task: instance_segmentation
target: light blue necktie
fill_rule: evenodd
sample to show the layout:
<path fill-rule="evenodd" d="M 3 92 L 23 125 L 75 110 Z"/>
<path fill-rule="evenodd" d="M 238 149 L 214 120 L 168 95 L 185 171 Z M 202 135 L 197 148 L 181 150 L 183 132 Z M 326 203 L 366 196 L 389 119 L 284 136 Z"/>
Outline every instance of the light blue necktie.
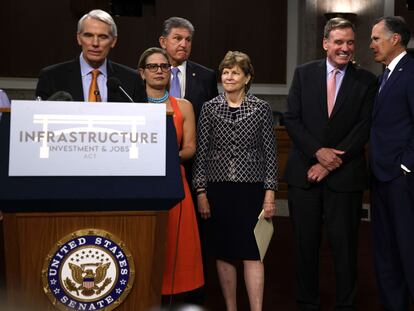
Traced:
<path fill-rule="evenodd" d="M 380 86 L 379 93 L 382 90 L 385 84 L 388 79 L 388 78 L 390 71 L 388 68 L 386 68 L 383 74 Z"/>
<path fill-rule="evenodd" d="M 178 74 L 180 71 L 178 67 L 173 67 L 171 70 L 173 77 L 171 82 L 170 91 L 170 95 L 177 98 L 181 98 L 181 91 L 180 82 L 178 76 Z"/>

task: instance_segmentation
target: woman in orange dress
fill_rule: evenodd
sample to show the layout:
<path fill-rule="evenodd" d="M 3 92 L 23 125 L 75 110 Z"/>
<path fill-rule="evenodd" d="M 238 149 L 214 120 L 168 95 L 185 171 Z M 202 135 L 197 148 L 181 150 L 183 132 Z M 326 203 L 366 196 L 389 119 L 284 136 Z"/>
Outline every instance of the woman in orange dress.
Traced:
<path fill-rule="evenodd" d="M 169 211 L 166 255 L 163 278 L 162 295 L 169 295 L 182 293 L 196 289 L 204 285 L 200 240 L 194 207 L 189 186 L 185 176 L 184 165 L 180 165 L 181 172 L 185 194 L 185 198 Z M 179 155 L 181 162 L 191 159 L 195 152 L 196 137 L 195 130 L 195 119 L 192 105 L 189 101 L 169 96 L 168 89 L 171 73 L 171 69 L 167 55 L 163 49 L 153 47 L 143 52 L 138 63 L 138 70 L 146 86 L 148 102 L 153 103 L 166 104 L 167 111 L 174 111 L 174 123 L 177 135 L 177 141 L 179 148 Z"/>

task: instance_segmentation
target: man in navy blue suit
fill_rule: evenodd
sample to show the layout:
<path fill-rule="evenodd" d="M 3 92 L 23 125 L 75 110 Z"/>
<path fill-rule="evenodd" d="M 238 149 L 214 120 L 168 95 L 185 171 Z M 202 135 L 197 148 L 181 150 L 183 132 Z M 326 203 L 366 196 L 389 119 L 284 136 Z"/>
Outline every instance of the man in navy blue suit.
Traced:
<path fill-rule="evenodd" d="M 392 16 L 378 19 L 372 29 L 371 37 L 372 41 L 370 46 L 374 53 L 375 61 L 383 64 L 387 67 L 380 79 L 381 85 L 374 104 L 372 126 L 370 138 L 370 164 L 373 175 L 372 179 L 372 218 L 375 266 L 380 292 L 381 302 L 386 310 L 409 310 L 409 297 L 414 298 L 414 178 L 413 174 L 414 166 L 414 60 L 406 53 L 406 48 L 410 39 L 410 32 L 403 18 Z"/>

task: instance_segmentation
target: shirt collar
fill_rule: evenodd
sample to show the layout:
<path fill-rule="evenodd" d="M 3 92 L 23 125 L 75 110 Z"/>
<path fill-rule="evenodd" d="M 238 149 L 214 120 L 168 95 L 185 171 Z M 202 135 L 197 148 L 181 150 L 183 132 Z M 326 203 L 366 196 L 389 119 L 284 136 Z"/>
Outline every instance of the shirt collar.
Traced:
<path fill-rule="evenodd" d="M 95 69 L 96 68 L 91 67 L 86 61 L 83 56 L 83 53 L 81 53 L 80 56 L 81 75 L 83 77 L 87 76 L 91 71 Z M 96 69 L 99 69 L 100 73 L 106 77 L 107 77 L 107 59 L 105 59 L 102 65 L 98 68 Z"/>
<path fill-rule="evenodd" d="M 398 55 L 398 56 L 393 59 L 387 67 L 390 71 L 390 75 L 393 70 L 394 70 L 398 63 L 407 53 L 408 52 L 404 51 L 403 52 Z"/>
<path fill-rule="evenodd" d="M 178 66 L 177 67 L 180 71 L 180 72 L 184 77 L 186 70 L 186 65 L 187 61 L 185 61 Z"/>
<path fill-rule="evenodd" d="M 328 74 L 329 74 L 336 68 L 338 69 L 338 74 L 344 74 L 347 68 L 348 64 L 347 64 L 344 66 L 340 68 L 338 67 L 334 67 L 329 61 L 327 57 L 326 60 L 327 75 Z"/>

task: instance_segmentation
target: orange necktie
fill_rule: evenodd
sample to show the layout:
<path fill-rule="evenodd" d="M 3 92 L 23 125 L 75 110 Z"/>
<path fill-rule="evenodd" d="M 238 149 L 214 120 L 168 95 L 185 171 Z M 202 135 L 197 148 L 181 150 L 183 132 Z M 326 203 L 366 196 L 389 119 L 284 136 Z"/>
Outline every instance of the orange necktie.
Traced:
<path fill-rule="evenodd" d="M 90 102 L 101 102 L 101 97 L 97 81 L 98 75 L 99 77 L 100 72 L 98 69 L 94 69 L 92 72 L 91 70 L 92 78 L 89 91 L 88 100 Z"/>
<path fill-rule="evenodd" d="M 331 73 L 331 75 L 327 82 L 327 104 L 328 116 L 330 117 L 331 114 L 334 107 L 335 102 L 336 84 L 336 76 L 339 71 L 336 67 Z"/>

